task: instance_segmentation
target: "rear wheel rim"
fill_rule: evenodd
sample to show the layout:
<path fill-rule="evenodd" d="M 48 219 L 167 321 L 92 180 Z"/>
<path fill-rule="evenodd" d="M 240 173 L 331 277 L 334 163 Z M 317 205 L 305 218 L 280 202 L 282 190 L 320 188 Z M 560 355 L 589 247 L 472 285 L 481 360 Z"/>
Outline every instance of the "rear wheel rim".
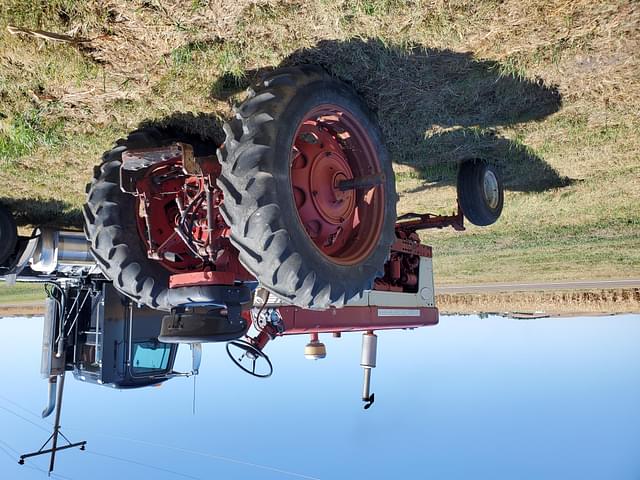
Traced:
<path fill-rule="evenodd" d="M 334 263 L 347 266 L 358 264 L 367 259 L 378 243 L 383 229 L 385 202 L 384 176 L 380 159 L 374 143 L 366 130 L 353 113 L 343 107 L 332 104 L 322 104 L 315 107 L 306 114 L 296 129 L 290 156 L 290 176 L 293 198 L 298 217 L 306 234 L 314 246 L 325 258 Z M 340 182 L 360 178 L 365 176 L 377 176 L 380 180 L 377 185 L 343 191 L 339 189 Z"/>

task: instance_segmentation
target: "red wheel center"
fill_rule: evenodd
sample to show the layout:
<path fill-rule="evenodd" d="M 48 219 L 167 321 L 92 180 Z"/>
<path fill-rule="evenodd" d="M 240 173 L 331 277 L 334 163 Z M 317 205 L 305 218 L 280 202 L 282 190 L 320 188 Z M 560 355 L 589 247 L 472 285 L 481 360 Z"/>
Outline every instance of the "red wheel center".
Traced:
<path fill-rule="evenodd" d="M 350 167 L 344 158 L 332 152 L 327 152 L 314 158 L 311 168 L 310 183 L 313 203 L 321 219 L 333 225 L 343 224 L 353 214 L 355 206 L 355 196 L 353 190 L 343 192 L 338 188 L 341 181 L 353 178 Z"/>
<path fill-rule="evenodd" d="M 333 105 L 319 105 L 309 112 L 296 131 L 291 152 L 290 174 L 294 200 L 301 223 L 317 248 L 333 262 L 345 265 L 353 265 L 363 260 L 374 247 L 380 234 L 381 222 L 384 212 L 384 190 L 375 184 L 370 189 L 355 187 L 353 181 L 379 172 L 380 166 L 374 149 L 368 138 L 367 133 L 349 113 Z M 351 181 L 348 189 L 341 190 L 341 182 Z"/>
<path fill-rule="evenodd" d="M 307 121 L 301 126 L 294 145 L 291 178 L 296 206 L 305 229 L 316 245 L 326 253 L 331 254 L 344 247 L 357 223 L 355 190 L 339 190 L 339 182 L 353 178 L 352 170 L 340 144 L 332 134 L 314 121 Z"/>

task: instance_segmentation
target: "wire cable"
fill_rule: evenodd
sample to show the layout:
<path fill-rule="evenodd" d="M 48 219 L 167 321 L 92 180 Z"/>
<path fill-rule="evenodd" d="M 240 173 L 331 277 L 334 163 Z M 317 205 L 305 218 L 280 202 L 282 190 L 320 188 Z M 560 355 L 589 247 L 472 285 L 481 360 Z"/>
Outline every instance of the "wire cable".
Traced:
<path fill-rule="evenodd" d="M 19 456 L 19 452 L 15 449 L 7 442 L 3 441 L 5 440 L 0 439 L 0 443 L 6 446 L 4 447 L 9 449 L 17 455 Z"/>
<path fill-rule="evenodd" d="M 177 476 L 190 479 L 197 480 L 205 480 L 200 477 L 198 477 L 172 470 L 161 467 L 148 464 L 134 460 L 129 459 L 112 455 L 91 451 L 87 449 L 84 453 L 97 456 L 119 461 L 131 464 L 140 466 L 146 468 L 163 472 L 171 474 Z"/>
<path fill-rule="evenodd" d="M 0 405 L 0 409 L 1 409 L 15 416 L 16 417 L 21 419 L 42 430 L 46 432 L 50 431 L 44 427 L 17 413 L 4 406 Z"/>
<path fill-rule="evenodd" d="M 259 464 L 224 456 L 168 445 L 116 435 L 97 433 L 97 435 L 118 440 L 122 440 L 158 448 L 162 448 L 180 452 L 227 462 L 273 472 L 293 477 L 300 478 L 307 480 L 321 480 L 319 478 L 282 469 L 265 465 Z M 66 427 L 68 429 L 74 430 L 74 428 Z"/>
<path fill-rule="evenodd" d="M 86 450 L 86 453 L 141 466 L 147 468 L 160 471 L 178 476 L 195 480 L 204 480 L 199 477 L 197 477 L 156 466 L 151 465 L 133 460 L 106 454 Z M 19 457 L 20 453 L 4 440 L 0 439 L 0 448 L 10 459 L 15 461 L 15 459 L 7 449 L 7 448 L 13 452 Z M 12 411 L 5 407 L 0 405 L 0 408 L 12 414 L 21 419 L 46 431 L 47 430 L 28 419 Z M 27 467 L 35 469 L 45 474 L 48 473 L 44 470 L 35 466 L 24 464 Z M 50 475 L 62 479 L 69 479 L 66 477 L 53 473 Z M 3 396 L 0 396 L 11 403 L 16 403 Z M 35 416 L 32 412 L 25 410 L 28 413 L 30 413 Z"/>
<path fill-rule="evenodd" d="M 0 408 L 22 420 L 27 422 L 48 433 L 50 431 L 44 427 L 5 407 L 0 404 Z M 20 453 L 7 442 L 1 439 L 0 438 L 0 443 L 15 453 L 15 455 L 19 457 Z M 37 415 L 25 409 L 9 399 L 1 395 L 0 398 L 1 398 L 8 402 L 17 406 L 27 413 L 37 417 Z M 49 474 L 47 471 L 34 465 L 28 464 L 25 463 L 23 466 L 39 471 L 45 474 Z M 70 478 L 59 474 L 51 473 L 50 476 L 64 480 L 71 480 Z M 5 448 L 0 447 L 6 453 L 15 461 L 15 458 L 8 453 Z"/>
<path fill-rule="evenodd" d="M 96 432 L 92 434 L 116 440 L 122 440 L 153 447 L 166 449 L 225 462 L 246 466 L 306 480 L 322 480 L 317 477 L 312 476 L 265 465 L 259 464 L 225 456 L 163 444 L 117 435 L 101 433 Z M 49 431 L 31 421 L 6 409 L 9 412 L 48 432 Z M 78 432 L 82 432 L 82 429 L 66 426 L 66 430 L 74 430 Z M 0 394 L 0 397 L 13 404 L 17 404 Z M 38 416 L 36 414 L 20 407 L 24 411 L 34 416 Z M 99 454 L 95 452 L 89 452 L 95 455 L 100 455 L 109 457 L 105 454 Z M 122 461 L 129 461 L 126 459 L 116 458 Z M 156 468 L 151 466 L 146 465 L 147 467 Z M 1 404 L 0 408 L 5 409 Z M 131 462 L 139 463 L 132 460 Z"/>
<path fill-rule="evenodd" d="M 0 398 L 8 403 L 9 403 L 18 408 L 24 412 L 38 419 L 38 420 L 42 420 L 42 419 L 41 415 L 39 415 L 25 408 L 16 402 L 12 400 L 1 394 L 0 393 Z"/>
<path fill-rule="evenodd" d="M 21 467 L 26 467 L 40 472 L 48 476 L 49 477 L 56 479 L 65 480 L 73 480 L 72 478 L 67 476 L 56 473 L 53 472 L 49 473 L 44 469 L 35 465 L 26 463 Z"/>
<path fill-rule="evenodd" d="M 7 457 L 11 459 L 12 462 L 16 462 L 16 458 L 4 447 L 0 445 L 0 451 L 2 451 Z M 3 443 L 6 445 L 8 445 L 4 442 L 1 443 Z M 16 455 L 19 455 L 17 452 Z M 12 448 L 11 450 L 13 450 Z"/>

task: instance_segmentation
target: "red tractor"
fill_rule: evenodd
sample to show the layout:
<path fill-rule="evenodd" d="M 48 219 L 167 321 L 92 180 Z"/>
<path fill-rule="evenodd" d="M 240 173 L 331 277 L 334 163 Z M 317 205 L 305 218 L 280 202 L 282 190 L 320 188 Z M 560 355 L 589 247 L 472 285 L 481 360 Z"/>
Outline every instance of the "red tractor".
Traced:
<path fill-rule="evenodd" d="M 267 376 L 272 372 L 256 373 L 256 359 L 267 359 L 262 350 L 269 340 L 281 335 L 311 333 L 308 356 L 315 358 L 325 355 L 317 334 L 361 330 L 371 337 L 374 330 L 432 325 L 438 322 L 431 269 L 431 248 L 420 244 L 418 229 L 450 227 L 463 230 L 463 214 L 478 226 L 492 224 L 500 215 L 503 202 L 502 185 L 494 168 L 478 159 L 463 163 L 458 174 L 459 213 L 446 217 L 415 213 L 396 218 L 396 193 L 392 166 L 377 123 L 355 92 L 315 66 L 301 66 L 274 71 L 249 89 L 249 96 L 235 111 L 235 118 L 225 126 L 226 140 L 213 156 L 210 146 L 184 135 L 169 136 L 153 129 L 136 131 L 105 155 L 89 187 L 84 219 L 92 253 L 104 274 L 120 292 L 142 305 L 170 312 L 164 319 L 160 339 L 169 342 L 231 341 L 227 348 L 232 359 L 251 374 Z M 253 323 L 259 333 L 253 337 L 245 336 Z M 242 350 L 239 358 L 231 352 L 234 347 Z M 366 349 L 370 358 L 375 342 Z M 370 400 L 367 387 L 362 398 Z M 362 365 L 376 362 L 372 357 Z"/>
<path fill-rule="evenodd" d="M 21 461 L 50 452 L 49 472 L 53 471 L 56 451 L 85 445 L 85 441 L 58 446 L 64 374 L 69 370 L 81 381 L 117 388 L 138 388 L 198 373 L 202 342 L 226 342 L 227 352 L 235 364 L 251 375 L 268 378 L 274 369 L 263 350 L 269 341 L 283 335 L 310 334 L 304 356 L 315 360 L 327 355 L 319 334 L 362 331 L 363 402 L 368 409 L 375 399 L 370 392 L 370 370 L 376 366 L 377 329 L 409 329 L 439 323 L 434 297 L 431 248 L 420 243 L 418 230 L 448 227 L 463 231 L 463 215 L 476 225 L 488 225 L 498 220 L 503 204 L 502 185 L 495 168 L 476 158 L 461 164 L 458 173 L 458 209 L 455 215 L 408 214 L 396 219 L 396 194 L 393 169 L 378 126 L 360 98 L 347 86 L 312 65 L 274 71 L 254 86 L 230 123 L 225 125 L 226 139 L 220 149 L 184 132 L 150 128 L 135 131 L 105 155 L 88 187 L 84 211 L 86 239 L 81 233 L 38 229 L 29 237 L 18 236 L 12 216 L 0 207 L 0 278 L 9 281 L 38 281 L 48 284 L 41 374 L 49 380 L 49 401 L 42 416 L 56 412 L 53 433 L 40 450 L 19 456 Z M 192 344 L 193 366 L 189 373 L 173 371 L 178 343 Z"/>
<path fill-rule="evenodd" d="M 139 307 L 163 312 L 158 340 L 165 343 L 227 342 L 227 351 L 234 362 L 253 376 L 270 376 L 273 367 L 263 350 L 268 341 L 284 335 L 309 333 L 311 339 L 305 351 L 307 358 L 322 358 L 326 353 L 318 334 L 364 331 L 362 365 L 365 369 L 364 401 L 370 406 L 369 375 L 375 364 L 376 330 L 421 327 L 439 322 L 434 297 L 431 248 L 420 243 L 419 229 L 451 227 L 463 230 L 463 214 L 475 225 L 489 225 L 499 218 L 503 202 L 502 185 L 495 168 L 476 158 L 460 164 L 456 215 L 408 214 L 396 219 L 396 188 L 391 162 L 375 119 L 352 89 L 313 65 L 276 70 L 256 83 L 225 128 L 226 141 L 218 148 L 182 131 L 152 128 L 135 131 L 105 155 L 88 187 L 84 213 L 86 238 L 99 270 L 55 270 L 67 278 L 84 278 L 84 291 L 92 291 L 86 280 L 98 276 Z M 23 254 L 1 253 L 0 265 L 8 276 L 29 258 L 31 271 L 53 273 L 42 266 L 45 247 L 24 253 L 25 246 L 34 239 L 21 239 Z M 74 258 L 62 242 L 47 257 Z M 88 258 L 75 239 L 72 247 L 85 266 Z"/>

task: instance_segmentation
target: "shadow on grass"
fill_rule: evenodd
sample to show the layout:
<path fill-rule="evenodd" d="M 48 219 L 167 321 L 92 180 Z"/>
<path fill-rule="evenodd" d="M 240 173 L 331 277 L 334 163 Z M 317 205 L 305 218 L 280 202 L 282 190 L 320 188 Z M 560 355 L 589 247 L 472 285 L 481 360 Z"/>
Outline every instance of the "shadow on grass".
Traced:
<path fill-rule="evenodd" d="M 325 40 L 312 47 L 293 52 L 278 65 L 255 71 L 247 71 L 242 79 L 222 75 L 210 88 L 217 98 L 228 98 L 275 68 L 300 64 L 317 64 L 353 87 L 377 116 L 394 162 L 413 167 L 426 184 L 414 190 L 419 192 L 434 182 L 454 185 L 458 162 L 471 158 L 483 158 L 501 168 L 506 189 L 521 191 L 542 191 L 569 185 L 573 180 L 562 176 L 525 145 L 500 136 L 499 127 L 540 120 L 561 109 L 561 97 L 557 89 L 542 82 L 505 74 L 501 63 L 475 59 L 472 54 L 419 47 L 395 47 L 374 39 L 365 40 L 353 39 L 347 41 Z M 196 153 L 208 154 L 224 140 L 221 118 L 217 115 L 176 112 L 162 119 L 141 121 L 140 127 L 157 127 L 165 132 L 180 131 L 192 137 Z M 15 213 L 18 224 L 47 225 L 61 227 L 78 227 L 82 225 L 81 211 L 64 201 L 0 198 Z"/>
<path fill-rule="evenodd" d="M 177 112 L 158 120 L 145 120 L 140 123 L 138 128 L 154 127 L 159 129 L 162 136 L 169 138 L 173 137 L 191 144 L 197 155 L 212 155 L 220 144 L 224 141 L 223 122 L 218 116 L 203 113 L 197 114 Z M 67 202 L 53 199 L 40 199 L 0 197 L 0 204 L 4 205 L 13 215 L 17 224 L 21 226 L 31 225 L 48 227 L 81 229 L 83 224 L 82 210 Z M 145 145 L 138 145 L 135 147 L 140 148 Z"/>
<path fill-rule="evenodd" d="M 142 121 L 137 127 L 141 129 L 152 127 L 158 128 L 162 133 L 163 136 L 169 137 L 174 136 L 187 140 L 194 148 L 195 155 L 207 155 L 214 154 L 217 147 L 223 143 L 225 135 L 222 127 L 223 123 L 223 119 L 216 115 L 204 113 L 194 114 L 190 112 L 175 112 L 167 116 L 159 119 L 147 120 Z"/>
<path fill-rule="evenodd" d="M 415 168 L 421 178 L 428 182 L 447 184 L 455 183 L 457 164 L 465 159 L 482 158 L 501 168 L 507 189 L 521 191 L 540 191 L 570 185 L 571 179 L 562 176 L 526 146 L 500 136 L 496 128 L 542 119 L 560 109 L 561 97 L 557 88 L 535 81 L 504 74 L 500 63 L 474 59 L 472 54 L 418 47 L 402 48 L 387 45 L 378 40 L 353 39 L 348 41 L 328 40 L 295 52 L 282 61 L 279 67 L 310 63 L 320 65 L 334 76 L 350 84 L 364 99 L 371 110 L 376 114 L 393 160 Z M 218 98 L 227 98 L 274 68 L 248 71 L 243 81 L 224 75 L 211 88 Z"/>
<path fill-rule="evenodd" d="M 81 209 L 73 206 L 70 203 L 58 200 L 50 199 L 14 198 L 0 197 L 0 203 L 10 211 L 18 225 L 22 226 L 26 225 L 43 226 L 47 226 L 59 228 L 81 228 L 83 222 L 82 217 Z"/>

